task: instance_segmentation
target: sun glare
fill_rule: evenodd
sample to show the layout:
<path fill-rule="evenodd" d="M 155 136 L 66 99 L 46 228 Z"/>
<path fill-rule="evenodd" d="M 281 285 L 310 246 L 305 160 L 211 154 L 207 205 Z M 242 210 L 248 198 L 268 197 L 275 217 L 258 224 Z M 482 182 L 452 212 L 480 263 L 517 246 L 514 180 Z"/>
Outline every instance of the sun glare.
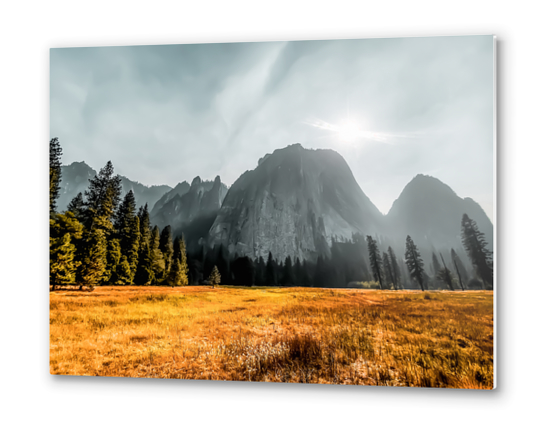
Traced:
<path fill-rule="evenodd" d="M 343 141 L 348 142 L 352 142 L 361 136 L 361 132 L 358 126 L 354 122 L 348 121 L 338 127 L 338 132 L 339 138 Z"/>

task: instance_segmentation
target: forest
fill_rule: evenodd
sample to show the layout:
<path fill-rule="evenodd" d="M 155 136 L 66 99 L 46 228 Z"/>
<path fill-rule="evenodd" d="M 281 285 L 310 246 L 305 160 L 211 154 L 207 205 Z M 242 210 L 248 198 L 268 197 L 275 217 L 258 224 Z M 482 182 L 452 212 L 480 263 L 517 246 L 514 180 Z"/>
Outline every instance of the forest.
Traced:
<path fill-rule="evenodd" d="M 288 257 L 283 261 L 276 261 L 271 251 L 266 258 L 261 256 L 254 260 L 247 256 L 230 255 L 226 247 L 222 245 L 212 247 L 193 239 L 184 239 L 187 233 L 175 234 L 169 225 L 160 230 L 158 226 L 152 224 L 147 205 L 137 208 L 134 193 L 130 191 L 121 199 L 121 180 L 110 161 L 90 180 L 88 190 L 73 197 L 65 212 L 58 212 L 56 203 L 60 193 L 62 148 L 57 138 L 50 139 L 50 286 L 52 290 L 67 287 L 91 288 L 98 285 L 174 286 L 207 285 L 306 287 L 360 288 L 388 290 L 416 289 L 423 290 L 493 290 L 493 255 L 488 249 L 484 234 L 479 230 L 476 222 L 464 213 L 461 222 L 461 241 L 472 266 L 471 273 L 453 248 L 446 257 L 441 253 L 433 252 L 430 265 L 424 264 L 417 246 L 410 236 L 406 236 L 404 253 L 395 251 L 391 246 L 384 245 L 377 235 L 352 234 L 351 240 L 331 238 L 330 255 L 319 256 L 315 262 Z"/>

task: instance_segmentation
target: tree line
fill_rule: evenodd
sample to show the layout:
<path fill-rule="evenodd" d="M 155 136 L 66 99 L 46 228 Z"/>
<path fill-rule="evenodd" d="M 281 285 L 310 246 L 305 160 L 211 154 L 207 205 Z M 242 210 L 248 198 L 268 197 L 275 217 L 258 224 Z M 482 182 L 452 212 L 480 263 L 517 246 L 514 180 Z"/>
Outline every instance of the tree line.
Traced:
<path fill-rule="evenodd" d="M 121 179 L 115 173 L 110 161 L 90 180 L 88 189 L 71 200 L 65 213 L 56 212 L 56 202 L 60 194 L 62 149 L 56 137 L 50 140 L 50 283 L 53 287 L 61 285 L 164 285 L 177 286 L 206 283 L 213 285 L 222 284 L 257 286 L 345 287 L 351 282 L 373 280 L 380 289 L 404 289 L 410 280 L 422 290 L 432 288 L 457 289 L 472 288 L 473 284 L 459 256 L 452 248 L 448 265 L 441 254 L 433 253 L 430 267 L 433 277 L 429 277 L 418 249 L 411 237 L 407 235 L 404 261 L 399 261 L 391 245 L 381 255 L 376 238 L 353 233 L 352 240 L 332 238 L 329 254 L 318 256 L 315 262 L 288 257 L 278 262 L 270 251 L 265 259 L 233 256 L 221 245 L 211 248 L 199 244 L 189 252 L 183 235 L 173 238 L 171 226 L 167 226 L 161 231 L 151 224 L 147 204 L 137 209 L 134 194 L 131 190 L 121 200 Z M 488 251 L 484 235 L 478 229 L 476 222 L 464 214 L 461 224 L 463 244 L 483 289 L 493 288 L 493 272 L 492 253 Z M 368 264 L 364 252 L 368 253 Z"/>

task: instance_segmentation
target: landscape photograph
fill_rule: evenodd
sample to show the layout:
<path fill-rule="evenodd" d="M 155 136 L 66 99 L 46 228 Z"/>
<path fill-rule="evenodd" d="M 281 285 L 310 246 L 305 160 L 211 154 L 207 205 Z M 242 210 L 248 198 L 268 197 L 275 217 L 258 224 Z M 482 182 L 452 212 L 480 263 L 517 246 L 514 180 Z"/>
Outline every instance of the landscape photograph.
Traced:
<path fill-rule="evenodd" d="M 50 49 L 49 222 L 49 368 L 52 375 L 63 375 L 258 382 L 472 389 L 495 389 L 495 178 L 495 43 L 492 35 L 466 36 L 60 48 Z"/>

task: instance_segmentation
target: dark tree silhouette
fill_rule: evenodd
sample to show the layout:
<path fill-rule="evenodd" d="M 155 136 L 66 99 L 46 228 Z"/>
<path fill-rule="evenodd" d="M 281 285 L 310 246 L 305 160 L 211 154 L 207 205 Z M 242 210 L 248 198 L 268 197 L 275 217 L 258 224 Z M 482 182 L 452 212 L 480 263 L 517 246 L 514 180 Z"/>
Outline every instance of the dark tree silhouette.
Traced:
<path fill-rule="evenodd" d="M 270 286 L 275 286 L 277 283 L 276 268 L 275 270 L 276 266 L 271 252 L 269 252 L 267 261 L 266 265 L 265 276 L 265 285 Z"/>
<path fill-rule="evenodd" d="M 379 283 L 381 289 L 383 289 L 382 280 L 382 261 L 376 241 L 372 237 L 368 235 L 366 238 L 369 252 L 369 256 L 370 264 L 372 271 L 374 279 Z"/>
<path fill-rule="evenodd" d="M 424 276 L 423 261 L 417 247 L 414 243 L 410 235 L 408 235 L 406 241 L 405 262 L 410 275 L 412 279 L 417 281 L 422 291 L 426 290 L 425 289 L 424 284 Z"/>
<path fill-rule="evenodd" d="M 56 202 L 60 194 L 61 170 L 61 160 L 62 150 L 58 141 L 58 138 L 52 138 L 50 141 L 50 213 L 52 216 L 56 211 Z"/>
<path fill-rule="evenodd" d="M 487 244 L 485 240 L 485 235 L 479 231 L 477 224 L 474 220 L 470 219 L 467 214 L 464 214 L 462 218 L 462 242 L 473 265 L 477 275 L 482 280 L 485 289 L 493 289 L 493 268 L 492 253 L 486 248 Z"/>
<path fill-rule="evenodd" d="M 464 266 L 461 260 L 453 248 L 451 250 L 451 256 L 456 272 L 458 276 L 460 286 L 463 291 L 465 290 L 463 281 L 465 284 L 468 280 L 468 275 Z"/>
<path fill-rule="evenodd" d="M 388 247 L 388 252 L 390 260 L 390 262 L 393 274 L 395 288 L 398 289 L 401 287 L 401 273 L 400 268 L 398 264 L 396 256 L 393 250 L 390 245 L 390 247 Z"/>

